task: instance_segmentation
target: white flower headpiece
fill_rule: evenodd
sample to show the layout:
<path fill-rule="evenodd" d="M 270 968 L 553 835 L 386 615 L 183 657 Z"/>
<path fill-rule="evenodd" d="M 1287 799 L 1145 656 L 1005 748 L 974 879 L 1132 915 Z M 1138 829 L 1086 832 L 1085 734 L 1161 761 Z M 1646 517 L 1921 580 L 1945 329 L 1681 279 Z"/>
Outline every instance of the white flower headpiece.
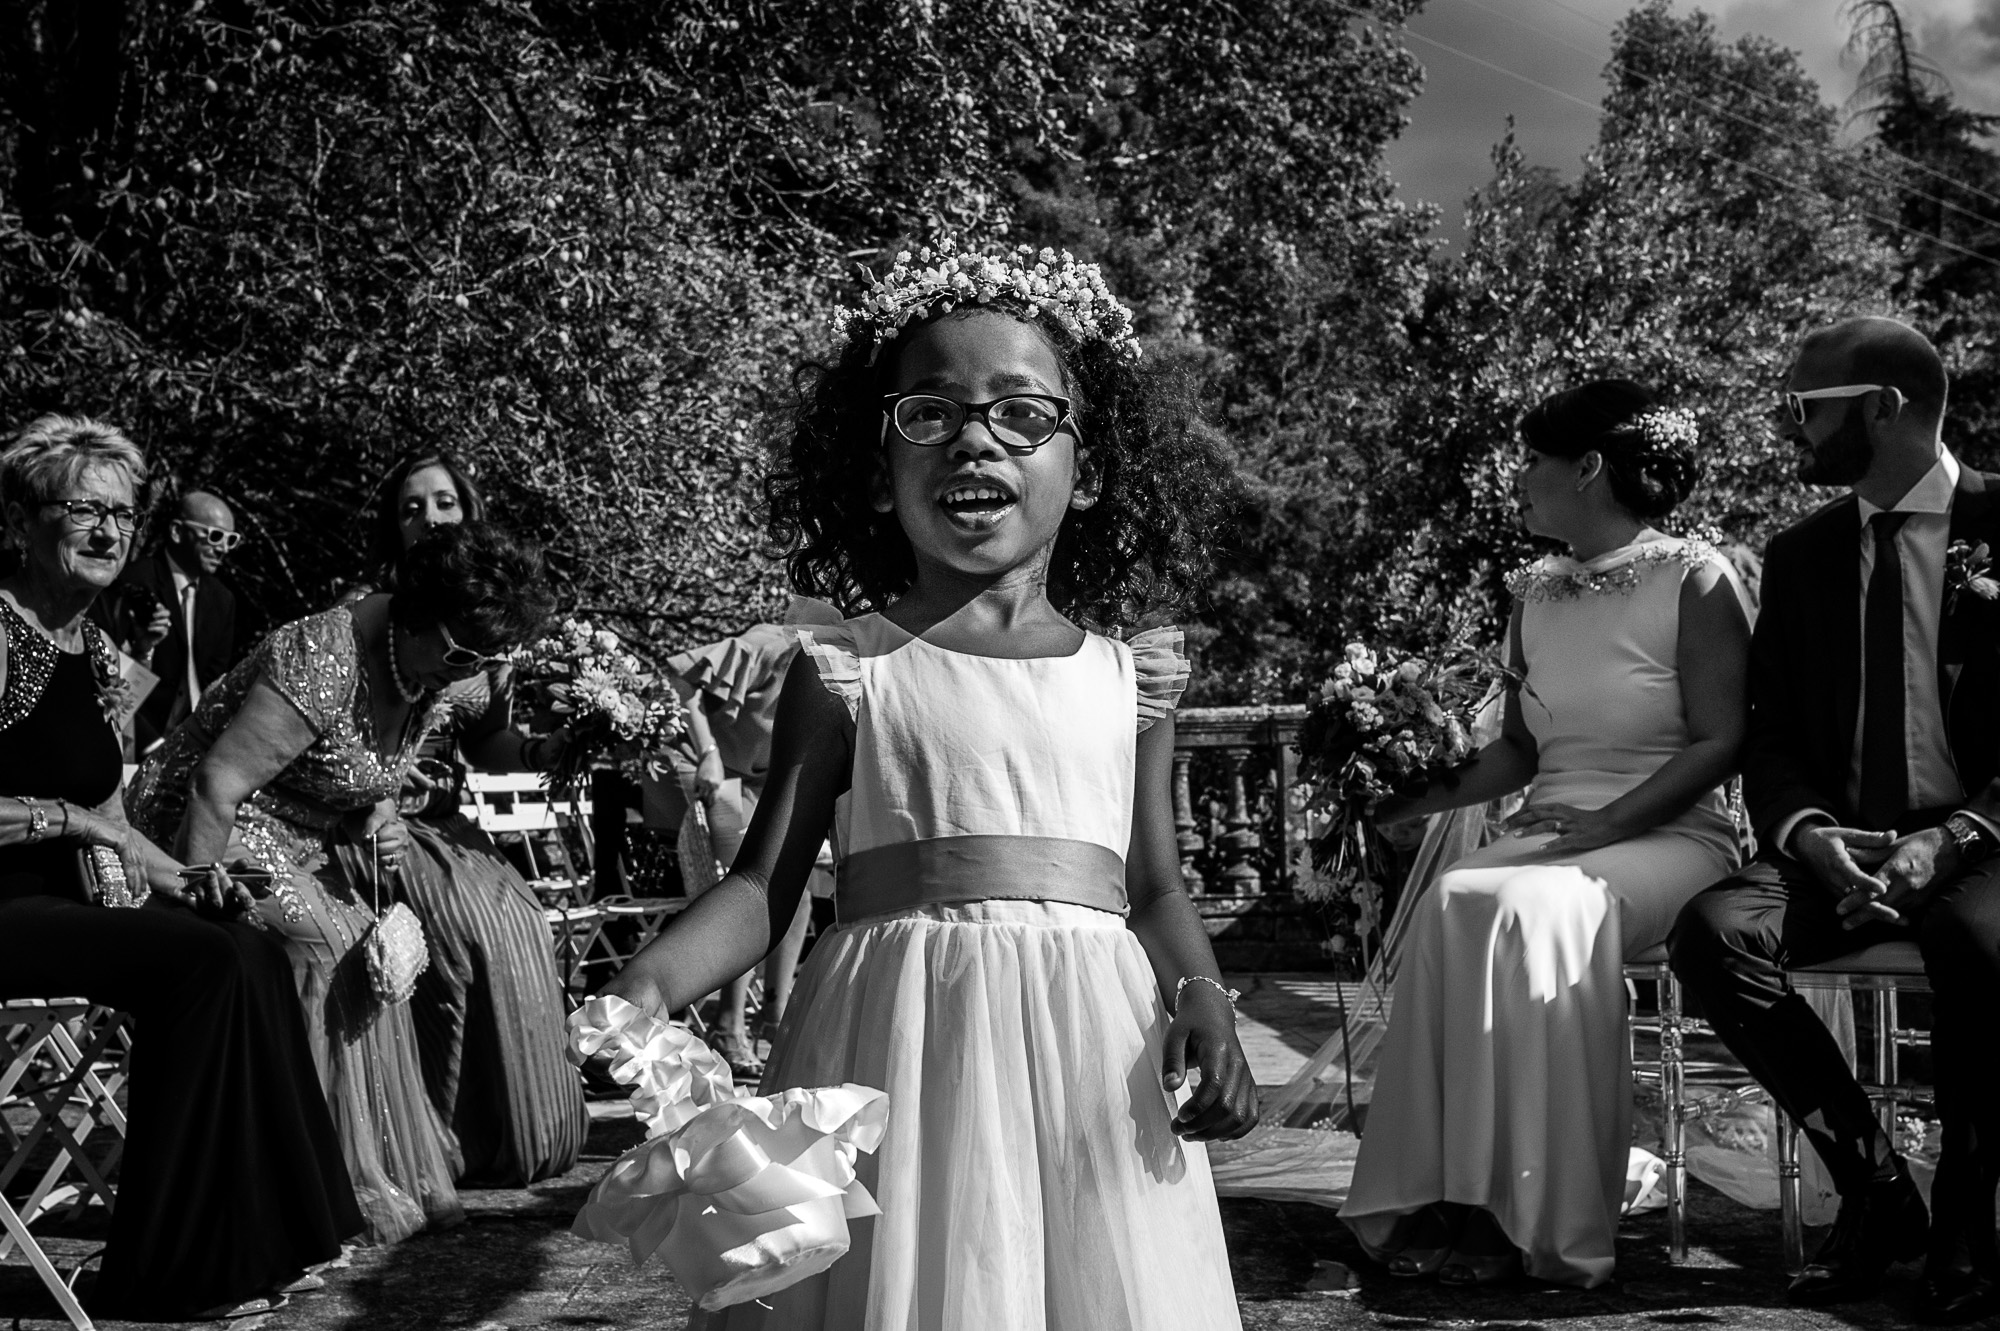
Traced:
<path fill-rule="evenodd" d="M 1699 439 L 1697 420 L 1692 411 L 1684 408 L 1652 407 L 1634 417 L 1632 423 L 1644 440 L 1649 451 L 1677 448 L 1688 450 L 1696 449 Z"/>
<path fill-rule="evenodd" d="M 1068 252 L 1019 246 L 1008 256 L 963 252 L 946 236 L 933 245 L 899 253 L 889 274 L 869 287 L 858 308 L 836 307 L 830 320 L 835 337 L 857 342 L 868 336 L 876 352 L 912 321 L 934 312 L 945 313 L 964 303 L 984 304 L 1001 298 L 1019 304 L 1031 315 L 1046 316 L 1081 341 L 1103 340 L 1129 359 L 1139 355 L 1131 311 L 1110 294 L 1097 265 L 1080 263 Z"/>

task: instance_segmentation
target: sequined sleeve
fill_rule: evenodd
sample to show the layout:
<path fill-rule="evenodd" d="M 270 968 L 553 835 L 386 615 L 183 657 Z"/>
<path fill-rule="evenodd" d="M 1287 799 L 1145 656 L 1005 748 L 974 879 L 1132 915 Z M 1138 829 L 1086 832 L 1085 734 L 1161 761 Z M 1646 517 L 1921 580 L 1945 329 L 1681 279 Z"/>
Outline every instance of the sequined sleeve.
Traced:
<path fill-rule="evenodd" d="M 349 612 L 343 607 L 289 623 L 274 631 L 257 649 L 263 678 L 296 707 L 317 734 L 326 734 L 352 705 L 359 665 Z"/>
<path fill-rule="evenodd" d="M 1138 689 L 1138 730 L 1142 732 L 1174 712 L 1190 678 L 1191 665 L 1185 654 L 1183 630 L 1170 626 L 1135 634 L 1128 644 L 1133 657 Z"/>

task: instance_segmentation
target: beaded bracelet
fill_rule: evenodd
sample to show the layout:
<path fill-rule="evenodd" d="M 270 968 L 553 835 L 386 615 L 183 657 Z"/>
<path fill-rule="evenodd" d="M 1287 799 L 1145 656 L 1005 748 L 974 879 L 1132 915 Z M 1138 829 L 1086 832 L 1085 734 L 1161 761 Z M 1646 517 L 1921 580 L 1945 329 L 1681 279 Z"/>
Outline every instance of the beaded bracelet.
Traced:
<path fill-rule="evenodd" d="M 1200 982 L 1211 985 L 1224 995 L 1234 1014 L 1237 1000 L 1240 996 L 1240 991 L 1226 987 L 1220 982 L 1208 976 L 1196 974 L 1182 977 L 1177 984 L 1174 995 L 1173 1010 L 1177 1016 L 1182 993 L 1190 983 Z"/>
<path fill-rule="evenodd" d="M 15 800 L 29 811 L 29 824 L 24 840 L 30 844 L 40 842 L 48 835 L 48 816 L 46 810 L 33 799 L 23 796 L 14 796 Z"/>

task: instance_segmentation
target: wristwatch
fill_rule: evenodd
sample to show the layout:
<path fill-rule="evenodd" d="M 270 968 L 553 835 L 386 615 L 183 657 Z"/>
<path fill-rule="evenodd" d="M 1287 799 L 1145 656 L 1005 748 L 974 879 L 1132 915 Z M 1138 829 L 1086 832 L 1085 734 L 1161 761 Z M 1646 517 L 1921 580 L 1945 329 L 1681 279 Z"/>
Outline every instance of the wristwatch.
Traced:
<path fill-rule="evenodd" d="M 1979 863 L 1991 855 L 1996 848 L 1995 838 L 1981 822 L 1962 812 L 1951 814 L 1942 826 L 1955 845 L 1961 861 L 1967 865 Z"/>

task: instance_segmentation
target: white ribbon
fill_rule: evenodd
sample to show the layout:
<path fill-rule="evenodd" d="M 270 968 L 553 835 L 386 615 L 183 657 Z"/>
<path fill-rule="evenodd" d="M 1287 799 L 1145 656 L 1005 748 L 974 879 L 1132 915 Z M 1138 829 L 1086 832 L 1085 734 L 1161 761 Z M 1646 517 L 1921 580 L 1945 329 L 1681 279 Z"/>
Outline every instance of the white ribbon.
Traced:
<path fill-rule="evenodd" d="M 569 1017 L 569 1045 L 572 1059 L 579 1063 L 608 1050 L 611 1078 L 629 1087 L 636 1118 L 647 1125 L 649 1137 L 658 1137 L 691 1120 L 702 1108 L 729 1100 L 735 1092 L 727 1064 L 707 1045 L 686 1028 L 647 1015 L 631 1003 L 614 995 L 594 997 Z"/>
<path fill-rule="evenodd" d="M 701 1307 L 710 1311 L 770 1294 L 824 1270 L 850 1249 L 849 1220 L 880 1213 L 856 1174 L 855 1157 L 877 1150 L 887 1126 L 886 1093 L 858 1085 L 785 1090 L 775 1096 L 731 1098 L 733 1087 L 726 1065 L 690 1031 L 647 1016 L 622 998 L 606 996 L 593 999 L 570 1018 L 570 1048 L 578 1062 L 609 1050 L 612 1078 L 632 1087 L 631 1100 L 650 1137 L 616 1161 L 576 1218 L 572 1231 L 591 1240 L 624 1244 L 637 1265 L 658 1253 Z"/>

